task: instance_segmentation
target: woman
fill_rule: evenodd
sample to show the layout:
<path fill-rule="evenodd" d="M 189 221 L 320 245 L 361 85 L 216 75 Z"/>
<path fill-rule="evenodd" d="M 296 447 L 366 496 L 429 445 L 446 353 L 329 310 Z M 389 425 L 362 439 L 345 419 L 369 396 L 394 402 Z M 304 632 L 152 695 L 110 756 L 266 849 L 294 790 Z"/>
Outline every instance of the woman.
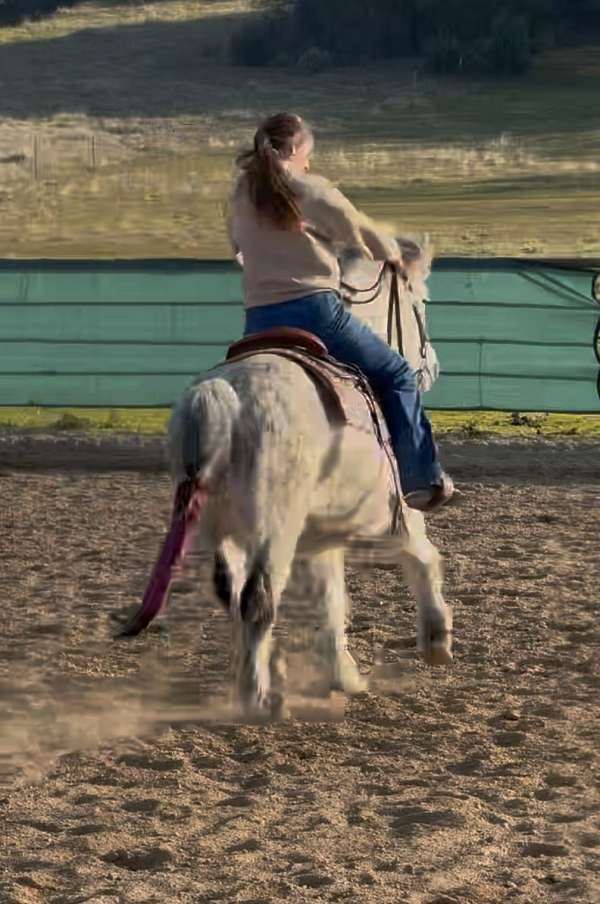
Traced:
<path fill-rule="evenodd" d="M 380 261 L 391 260 L 400 272 L 403 266 L 396 243 L 378 231 L 328 180 L 308 174 L 314 142 L 311 131 L 298 115 L 280 113 L 265 120 L 256 132 L 253 149 L 240 154 L 236 162 L 241 171 L 233 191 L 228 218 L 229 236 L 238 261 L 243 264 L 246 317 L 245 335 L 281 326 L 301 328 L 319 336 L 335 359 L 357 366 L 365 374 L 379 399 L 389 429 L 400 472 L 407 505 L 430 513 L 449 501 L 455 491 L 451 480 L 441 469 L 428 418 L 424 415 L 414 373 L 406 360 L 364 324 L 346 310 L 339 296 L 340 276 L 338 257 L 342 254 L 357 254 Z"/>

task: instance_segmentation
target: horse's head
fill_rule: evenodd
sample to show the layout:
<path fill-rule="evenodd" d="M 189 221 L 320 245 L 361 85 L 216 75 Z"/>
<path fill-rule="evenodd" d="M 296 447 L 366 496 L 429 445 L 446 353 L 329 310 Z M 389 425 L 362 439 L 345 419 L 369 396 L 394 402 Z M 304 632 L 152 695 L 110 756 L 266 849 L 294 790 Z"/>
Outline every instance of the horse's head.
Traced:
<path fill-rule="evenodd" d="M 342 298 L 356 316 L 363 320 L 379 335 L 401 352 L 418 374 L 420 390 L 428 391 L 439 374 L 438 358 L 427 336 L 425 301 L 427 297 L 427 280 L 431 270 L 432 248 L 429 239 L 426 235 L 421 241 L 403 237 L 398 240 L 398 255 L 404 261 L 405 279 L 397 277 L 394 271 L 383 262 L 378 262 L 355 256 L 345 256 L 340 259 Z M 397 286 L 397 303 L 395 299 L 393 283 Z"/>

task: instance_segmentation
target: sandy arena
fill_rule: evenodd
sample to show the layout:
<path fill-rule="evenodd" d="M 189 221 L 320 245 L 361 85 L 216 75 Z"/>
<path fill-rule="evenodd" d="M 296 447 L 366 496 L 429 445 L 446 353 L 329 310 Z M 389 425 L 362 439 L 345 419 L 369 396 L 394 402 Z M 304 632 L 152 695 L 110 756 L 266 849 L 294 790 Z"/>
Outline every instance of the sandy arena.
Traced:
<path fill-rule="evenodd" d="M 289 682 L 294 719 L 280 724 L 248 725 L 236 723 L 228 704 L 228 624 L 212 597 L 203 563 L 193 559 L 173 593 L 167 628 L 128 642 L 112 642 L 113 616 L 139 602 L 168 517 L 170 494 L 158 440 L 96 440 L 4 434 L 0 439 L 0 549 L 3 616 L 0 632 L 0 904 L 179 904 L 349 901 L 358 904 L 596 904 L 600 899 L 599 694 L 600 444 L 591 442 L 445 441 L 445 462 L 467 494 L 464 506 L 430 519 L 430 535 L 445 557 L 447 599 L 455 611 L 455 664 L 449 669 L 429 670 L 416 660 L 414 606 L 395 569 L 348 569 L 354 608 L 350 644 L 364 671 L 373 669 L 372 690 L 352 699 L 323 696 L 310 642 L 316 620 L 299 611 L 292 591 L 283 613 L 282 643 L 289 649 Z"/>

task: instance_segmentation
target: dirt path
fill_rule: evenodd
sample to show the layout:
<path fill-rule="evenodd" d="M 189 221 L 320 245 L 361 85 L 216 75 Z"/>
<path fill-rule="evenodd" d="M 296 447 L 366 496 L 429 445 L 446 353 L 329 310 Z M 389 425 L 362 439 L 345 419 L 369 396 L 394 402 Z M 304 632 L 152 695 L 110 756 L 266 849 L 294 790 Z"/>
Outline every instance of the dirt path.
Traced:
<path fill-rule="evenodd" d="M 128 470 L 98 470 L 98 453 L 78 451 L 87 473 L 56 457 L 54 471 L 35 470 L 22 445 L 19 471 L 5 441 L 0 447 L 2 627 L 0 631 L 0 901 L 4 904 L 60 904 L 126 902 L 364 902 L 370 904 L 499 904 L 503 902 L 592 904 L 600 899 L 600 822 L 598 728 L 598 457 L 599 445 L 446 442 L 446 459 L 460 478 L 471 477 L 465 506 L 431 519 L 431 535 L 446 557 L 446 594 L 455 611 L 456 663 L 450 670 L 427 670 L 415 660 L 413 606 L 394 569 L 348 570 L 354 605 L 351 641 L 362 667 L 375 669 L 372 691 L 351 700 L 316 698 L 312 657 L 299 657 L 312 632 L 309 625 L 287 637 L 296 719 L 264 727 L 227 721 L 227 623 L 211 599 L 202 562 L 193 563 L 173 596 L 169 643 L 160 632 L 123 645 L 110 641 L 110 614 L 139 600 L 168 509 L 170 487 L 150 445 L 145 449 L 154 467 L 142 472 L 140 448 L 115 461 Z"/>

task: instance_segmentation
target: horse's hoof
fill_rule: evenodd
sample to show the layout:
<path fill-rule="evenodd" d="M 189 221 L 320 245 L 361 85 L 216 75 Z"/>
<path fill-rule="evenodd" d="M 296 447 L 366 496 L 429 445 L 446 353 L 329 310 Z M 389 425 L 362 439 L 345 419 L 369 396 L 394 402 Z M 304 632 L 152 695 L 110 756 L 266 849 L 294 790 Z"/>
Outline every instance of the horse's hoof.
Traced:
<path fill-rule="evenodd" d="M 422 656 L 426 664 L 430 666 L 447 666 L 452 664 L 453 660 L 453 654 L 447 647 L 440 645 L 432 645 L 426 650 L 422 651 Z"/>
<path fill-rule="evenodd" d="M 433 618 L 426 620 L 418 632 L 417 643 L 417 649 L 426 664 L 430 666 L 448 666 L 453 662 L 452 646 L 453 635 L 450 618 L 445 623 L 440 620 Z"/>
<path fill-rule="evenodd" d="M 238 699 L 241 712 L 244 719 L 252 723 L 262 723 L 272 721 L 280 721 L 290 718 L 290 712 L 286 704 L 284 694 L 274 689 L 260 694 L 253 693 L 249 694 L 243 692 Z"/>
<path fill-rule="evenodd" d="M 271 721 L 277 722 L 289 720 L 291 717 L 291 712 L 286 703 L 284 696 L 279 693 L 273 693 L 270 702 L 270 717 Z"/>
<path fill-rule="evenodd" d="M 363 693 L 367 691 L 369 682 L 367 676 L 363 675 L 359 672 L 358 667 L 350 653 L 346 652 L 341 663 L 338 663 L 331 684 L 331 690 L 340 691 L 349 695 L 353 695 Z"/>

